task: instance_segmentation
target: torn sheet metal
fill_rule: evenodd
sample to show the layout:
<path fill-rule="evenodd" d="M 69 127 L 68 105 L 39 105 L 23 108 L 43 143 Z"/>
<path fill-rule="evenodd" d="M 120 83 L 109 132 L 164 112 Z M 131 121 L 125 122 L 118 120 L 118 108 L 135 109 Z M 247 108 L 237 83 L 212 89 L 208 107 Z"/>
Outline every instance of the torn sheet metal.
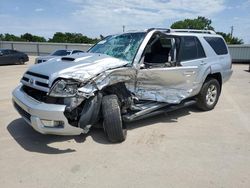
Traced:
<path fill-rule="evenodd" d="M 183 67 L 163 68 L 143 69 L 138 71 L 136 86 L 134 92 L 139 99 L 147 100 L 151 100 L 161 102 L 165 102 L 169 103 L 176 104 L 180 103 L 183 99 L 187 98 L 196 94 L 195 92 L 199 91 L 198 89 L 202 84 L 195 82 L 196 74 L 198 69 L 196 66 L 190 67 Z"/>
<path fill-rule="evenodd" d="M 181 89 L 169 88 L 163 89 L 159 87 L 157 88 L 155 87 L 145 88 L 139 87 L 136 92 L 136 96 L 140 99 L 147 100 L 151 100 L 161 102 L 166 102 L 172 104 L 178 104 L 184 99 L 188 97 L 192 93 L 192 89 L 187 90 Z"/>
<path fill-rule="evenodd" d="M 130 67 L 123 67 L 125 68 L 120 68 L 112 70 L 107 71 L 99 77 L 95 78 L 94 80 L 97 87 L 100 90 L 107 86 L 122 82 L 126 83 L 127 82 L 135 82 L 136 76 L 136 71 L 134 68 Z"/>
<path fill-rule="evenodd" d="M 94 94 L 97 90 L 101 90 L 105 87 L 111 85 L 122 82 L 126 83 L 126 82 L 130 83 L 129 82 L 135 83 L 136 71 L 134 68 L 130 67 L 121 67 L 123 68 L 119 68 L 105 71 L 92 79 L 87 84 L 77 90 L 84 96 L 87 98 L 88 98 L 95 95 Z"/>

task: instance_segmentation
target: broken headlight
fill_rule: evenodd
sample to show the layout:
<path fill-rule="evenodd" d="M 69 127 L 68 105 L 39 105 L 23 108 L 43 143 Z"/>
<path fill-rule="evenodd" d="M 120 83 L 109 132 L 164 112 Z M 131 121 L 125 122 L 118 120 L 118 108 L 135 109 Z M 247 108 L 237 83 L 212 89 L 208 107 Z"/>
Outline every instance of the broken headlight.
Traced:
<path fill-rule="evenodd" d="M 60 80 L 58 81 L 53 85 L 51 90 L 49 94 L 50 96 L 57 97 L 72 97 L 76 95 L 78 88 L 79 83 L 75 81 L 69 80 Z"/>

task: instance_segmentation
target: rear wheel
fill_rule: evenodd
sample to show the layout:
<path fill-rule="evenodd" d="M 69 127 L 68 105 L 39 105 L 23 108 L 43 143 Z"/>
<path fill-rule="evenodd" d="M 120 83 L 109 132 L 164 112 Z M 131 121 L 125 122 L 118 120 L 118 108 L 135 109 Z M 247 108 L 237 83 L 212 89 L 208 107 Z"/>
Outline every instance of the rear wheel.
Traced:
<path fill-rule="evenodd" d="M 219 98 L 220 94 L 221 91 L 219 82 L 215 79 L 213 78 L 209 78 L 211 79 L 206 80 L 202 87 L 200 92 L 197 97 L 197 104 L 198 108 L 199 108 L 204 111 L 208 111 L 213 109 L 217 103 Z"/>
<path fill-rule="evenodd" d="M 18 64 L 22 65 L 25 64 L 24 59 L 22 59 L 22 58 L 18 60 Z"/>
<path fill-rule="evenodd" d="M 126 139 L 127 131 L 123 126 L 118 98 L 116 95 L 108 95 L 103 97 L 102 102 L 103 123 L 103 127 L 105 132 L 107 136 L 110 141 L 116 143 L 124 141 Z"/>

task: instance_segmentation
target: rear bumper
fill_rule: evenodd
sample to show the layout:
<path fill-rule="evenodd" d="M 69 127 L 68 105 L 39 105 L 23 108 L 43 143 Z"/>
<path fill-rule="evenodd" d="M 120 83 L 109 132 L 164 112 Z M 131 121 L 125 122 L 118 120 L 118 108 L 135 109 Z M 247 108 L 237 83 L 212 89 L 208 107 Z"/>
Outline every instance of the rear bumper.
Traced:
<path fill-rule="evenodd" d="M 231 69 L 224 71 L 222 77 L 222 79 L 223 83 L 224 83 L 230 79 L 232 75 L 233 72 L 232 69 Z"/>
<path fill-rule="evenodd" d="M 37 101 L 29 96 L 21 90 L 21 85 L 14 90 L 12 94 L 13 98 L 13 102 L 14 106 L 19 113 L 27 123 L 31 125 L 35 130 L 43 134 L 67 135 L 78 135 L 82 133 L 83 133 L 83 129 L 79 128 L 80 127 L 75 127 L 69 124 L 68 121 L 64 115 L 65 105 L 49 104 Z M 63 126 L 53 127 L 47 127 L 43 124 L 41 120 L 51 120 L 63 122 Z"/>

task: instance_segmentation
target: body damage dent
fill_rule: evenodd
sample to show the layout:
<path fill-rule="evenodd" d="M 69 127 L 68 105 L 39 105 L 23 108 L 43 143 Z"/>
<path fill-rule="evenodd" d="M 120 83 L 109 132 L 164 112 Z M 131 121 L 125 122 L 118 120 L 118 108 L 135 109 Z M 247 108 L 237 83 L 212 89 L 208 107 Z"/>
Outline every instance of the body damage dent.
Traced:
<path fill-rule="evenodd" d="M 99 90 L 99 91 L 108 86 L 114 85 L 114 84 L 123 82 L 124 83 L 129 83 L 133 80 L 135 80 L 136 71 L 134 68 L 128 67 L 130 68 L 120 68 L 112 70 L 108 70 L 100 74 L 92 79 L 89 83 L 82 87 L 77 90 L 80 92 L 82 92 L 85 97 L 88 98 L 95 95 L 95 92 Z"/>
<path fill-rule="evenodd" d="M 83 92 L 84 96 L 88 98 L 95 95 L 95 92 L 109 86 L 122 82 L 126 84 L 126 88 L 132 93 L 134 93 L 137 98 L 143 100 L 151 100 L 160 102 L 164 102 L 174 104 L 179 104 L 182 100 L 191 96 L 199 90 L 201 83 L 196 82 L 188 83 L 188 87 L 184 84 L 177 87 L 176 86 L 165 88 L 164 84 L 160 85 L 161 84 L 157 85 L 153 83 L 145 83 L 139 87 L 136 87 L 135 84 L 138 81 L 136 77 L 136 70 L 132 68 L 121 68 L 113 70 L 105 71 L 105 72 L 92 79 L 91 84 L 88 84 L 78 89 L 78 91 Z M 149 77 L 143 79 L 152 79 L 152 75 Z"/>
<path fill-rule="evenodd" d="M 196 66 L 188 67 L 178 67 L 178 72 L 176 67 L 172 68 L 162 69 L 147 69 L 139 70 L 137 77 L 136 89 L 134 92 L 139 99 L 144 100 L 150 100 L 160 102 L 164 102 L 174 104 L 178 104 L 184 99 L 188 98 L 197 94 L 202 83 L 196 81 L 197 70 Z"/>
<path fill-rule="evenodd" d="M 196 90 L 197 86 L 194 85 L 194 87 L 190 89 L 185 89 L 167 88 L 167 89 L 160 86 L 148 85 L 147 86 L 142 88 L 142 87 L 136 91 L 136 97 L 137 95 L 138 99 L 145 100 L 151 100 L 160 102 L 164 102 L 172 104 L 179 104 L 182 100 L 192 96 L 192 93 Z"/>

